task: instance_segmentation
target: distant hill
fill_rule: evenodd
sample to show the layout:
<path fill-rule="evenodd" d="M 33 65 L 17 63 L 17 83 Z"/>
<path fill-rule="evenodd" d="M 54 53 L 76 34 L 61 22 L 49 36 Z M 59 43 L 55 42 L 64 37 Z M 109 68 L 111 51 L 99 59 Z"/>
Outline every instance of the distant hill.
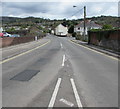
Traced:
<path fill-rule="evenodd" d="M 38 23 L 46 25 L 50 25 L 52 26 L 62 22 L 66 23 L 66 25 L 74 24 L 72 25 L 74 25 L 78 23 L 84 19 L 72 20 L 65 20 L 67 19 L 59 20 L 53 20 L 40 18 L 30 17 L 23 18 L 13 17 L 0 17 L 0 20 L 2 20 L 3 25 L 18 25 L 27 24 L 34 23 Z M 101 25 L 108 24 L 110 24 L 114 27 L 119 27 L 120 23 L 120 19 L 119 17 L 109 16 L 100 16 L 96 17 L 86 18 L 89 20 L 95 21 L 97 23 Z"/>
<path fill-rule="evenodd" d="M 17 21 L 22 19 L 23 18 L 11 17 L 0 17 L 1 20 L 3 24 L 6 23 L 13 23 Z"/>
<path fill-rule="evenodd" d="M 98 17 L 92 17 L 91 19 L 97 23 L 102 25 L 109 24 L 113 26 L 114 27 L 118 27 L 120 24 L 120 18 L 111 16 L 102 16 Z"/>
<path fill-rule="evenodd" d="M 9 25 L 13 25 L 25 23 L 32 23 L 30 22 L 35 23 L 40 23 L 45 21 L 47 20 L 42 18 L 28 17 L 24 18 L 12 17 L 0 17 L 1 22 L 2 20 L 3 25 L 8 24 Z"/>

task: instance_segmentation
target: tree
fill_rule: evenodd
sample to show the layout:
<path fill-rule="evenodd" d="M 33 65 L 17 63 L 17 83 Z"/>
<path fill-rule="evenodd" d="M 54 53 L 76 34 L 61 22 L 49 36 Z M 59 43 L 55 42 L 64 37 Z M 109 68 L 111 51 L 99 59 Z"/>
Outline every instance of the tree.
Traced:
<path fill-rule="evenodd" d="M 15 29 L 13 28 L 9 28 L 11 29 L 6 30 L 6 32 L 10 33 L 15 31 Z"/>
<path fill-rule="evenodd" d="M 39 20 L 36 20 L 35 22 L 36 24 L 39 23 Z"/>
<path fill-rule="evenodd" d="M 76 32 L 73 32 L 72 35 L 72 37 L 76 37 Z"/>
<path fill-rule="evenodd" d="M 74 26 L 72 24 L 68 30 L 68 33 L 73 33 L 74 31 Z"/>
<path fill-rule="evenodd" d="M 102 29 L 112 29 L 113 28 L 112 25 L 108 24 L 104 24 L 106 25 L 103 25 Z"/>

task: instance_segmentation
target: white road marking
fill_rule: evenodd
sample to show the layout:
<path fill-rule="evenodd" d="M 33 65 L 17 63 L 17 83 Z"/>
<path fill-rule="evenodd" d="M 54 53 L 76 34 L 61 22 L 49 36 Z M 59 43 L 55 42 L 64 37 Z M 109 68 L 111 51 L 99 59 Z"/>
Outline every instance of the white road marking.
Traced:
<path fill-rule="evenodd" d="M 60 101 L 71 107 L 75 106 L 74 105 L 73 103 L 62 98 L 63 99 L 58 100 Z"/>
<path fill-rule="evenodd" d="M 61 42 L 60 45 L 62 49 L 63 47 L 62 43 Z"/>
<path fill-rule="evenodd" d="M 61 82 L 61 78 L 58 78 L 58 80 L 53 93 L 50 101 L 48 107 L 48 109 L 53 107 L 56 99 L 57 93 L 58 93 Z"/>
<path fill-rule="evenodd" d="M 77 90 L 77 88 L 76 88 L 74 80 L 72 78 L 70 79 L 72 86 L 73 90 L 77 104 L 79 108 L 83 107 L 79 96 Z"/>
<path fill-rule="evenodd" d="M 62 67 L 63 65 L 64 67 L 65 59 L 65 55 L 63 55 Z"/>

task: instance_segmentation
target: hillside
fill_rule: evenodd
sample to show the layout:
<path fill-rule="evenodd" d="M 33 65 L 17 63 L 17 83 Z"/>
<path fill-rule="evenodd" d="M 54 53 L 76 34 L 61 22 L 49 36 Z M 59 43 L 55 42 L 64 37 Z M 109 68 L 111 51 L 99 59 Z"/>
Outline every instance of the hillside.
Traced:
<path fill-rule="evenodd" d="M 70 20 L 65 20 L 67 19 L 59 20 L 55 20 L 57 19 L 53 20 L 40 18 L 30 17 L 23 18 L 11 17 L 0 17 L 1 20 L 3 25 L 3 28 L 11 28 L 15 26 L 16 27 L 24 29 L 24 28 L 28 28 L 34 25 L 38 25 L 39 27 L 42 31 L 46 31 L 47 29 L 47 32 L 51 29 L 55 28 L 58 24 L 62 23 L 63 25 L 67 25 L 69 27 L 72 25 L 76 25 L 81 21 L 84 19 Z M 112 25 L 114 27 L 119 28 L 120 22 L 119 18 L 118 17 L 108 16 L 100 16 L 96 17 L 87 18 L 85 19 L 90 20 L 94 21 L 99 24 L 103 26 L 103 25 L 108 24 Z"/>
<path fill-rule="evenodd" d="M 69 23 L 80 23 L 78 22 L 84 19 L 72 20 L 64 20 L 66 19 L 60 20 L 53 20 L 40 18 L 30 17 L 23 18 L 11 17 L 2 17 L 2 22 L 4 26 L 5 24 L 12 25 L 16 25 L 24 23 L 40 23 L 44 24 L 42 23 L 50 25 L 56 23 L 54 24 L 59 23 L 60 23 L 64 21 L 68 23 L 69 26 Z M 94 21 L 99 24 L 103 25 L 106 24 L 110 24 L 115 27 L 117 27 L 120 23 L 120 21 L 118 17 L 108 16 L 97 16 L 99 17 L 86 18 L 93 21 Z M 0 18 L 1 20 L 1 16 Z"/>
<path fill-rule="evenodd" d="M 108 24 L 112 25 L 114 27 L 118 27 L 120 24 L 120 19 L 118 17 L 108 16 L 101 16 L 99 17 L 92 17 L 91 19 L 99 24 L 103 25 Z"/>

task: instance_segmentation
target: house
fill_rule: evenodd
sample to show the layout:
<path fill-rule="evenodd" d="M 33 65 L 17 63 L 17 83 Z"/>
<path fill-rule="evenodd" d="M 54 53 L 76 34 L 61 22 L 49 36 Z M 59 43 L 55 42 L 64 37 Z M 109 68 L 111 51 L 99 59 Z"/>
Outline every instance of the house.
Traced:
<path fill-rule="evenodd" d="M 0 27 L 0 33 L 2 33 L 4 31 L 2 27 Z"/>
<path fill-rule="evenodd" d="M 62 36 L 67 36 L 68 32 L 68 28 L 62 24 L 59 24 L 55 29 L 55 35 Z"/>
<path fill-rule="evenodd" d="M 85 27 L 85 35 L 87 35 L 89 30 L 92 29 L 101 29 L 103 27 L 100 25 L 95 23 L 94 21 L 88 20 L 87 22 L 86 20 Z M 75 26 L 74 28 L 74 32 L 79 33 L 81 34 L 79 35 L 84 35 L 84 21 L 82 21 L 82 22 Z"/>
<path fill-rule="evenodd" d="M 51 33 L 52 34 L 54 34 L 54 30 L 52 28 Z"/>

